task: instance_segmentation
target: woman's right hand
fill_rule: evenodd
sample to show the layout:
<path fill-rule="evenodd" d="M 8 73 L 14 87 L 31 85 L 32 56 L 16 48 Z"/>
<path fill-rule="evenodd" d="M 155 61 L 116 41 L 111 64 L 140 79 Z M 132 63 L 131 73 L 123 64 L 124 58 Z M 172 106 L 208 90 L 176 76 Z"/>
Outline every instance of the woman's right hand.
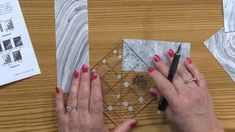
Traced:
<path fill-rule="evenodd" d="M 166 114 L 167 118 L 171 124 L 177 131 L 182 132 L 222 132 L 224 131 L 216 117 L 211 97 L 208 91 L 206 82 L 203 76 L 193 63 L 189 57 L 186 60 L 184 65 L 179 64 L 177 71 L 172 83 L 167 80 L 168 71 L 169 67 L 165 63 L 161 61 L 161 58 L 156 54 L 153 59 L 156 69 L 150 67 L 148 70 L 150 74 L 156 83 L 157 87 L 150 89 L 150 93 L 159 97 L 162 95 L 165 97 L 168 102 L 168 106 L 166 110 Z M 174 51 L 170 49 L 167 55 L 169 61 L 172 62 L 174 55 Z M 196 80 L 192 81 L 195 76 Z"/>

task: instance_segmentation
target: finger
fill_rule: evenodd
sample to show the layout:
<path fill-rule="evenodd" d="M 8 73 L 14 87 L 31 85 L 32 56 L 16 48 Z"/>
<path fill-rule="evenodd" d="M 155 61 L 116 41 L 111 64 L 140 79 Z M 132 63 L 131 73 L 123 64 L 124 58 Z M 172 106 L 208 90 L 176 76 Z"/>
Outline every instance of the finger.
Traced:
<path fill-rule="evenodd" d="M 154 58 L 154 63 L 159 72 L 166 77 L 168 76 L 169 67 L 164 63 L 158 55 L 155 55 Z M 178 93 L 181 93 L 185 92 L 186 85 L 185 84 L 181 77 L 176 73 L 174 76 L 172 83 L 173 83 Z"/>
<path fill-rule="evenodd" d="M 130 119 L 126 121 L 121 124 L 116 128 L 115 128 L 113 132 L 128 132 L 132 129 L 136 127 L 138 123 L 135 119 Z"/>
<path fill-rule="evenodd" d="M 159 91 L 158 92 L 157 88 L 151 88 L 150 87 L 149 92 L 151 96 L 156 98 L 159 99 L 160 99 L 161 95 Z"/>
<path fill-rule="evenodd" d="M 102 122 L 103 120 L 103 98 L 102 94 L 101 85 L 100 79 L 97 73 L 92 72 L 91 75 L 92 82 L 91 83 L 91 87 L 90 104 L 90 112 L 91 116 L 99 120 L 99 122 Z"/>
<path fill-rule="evenodd" d="M 192 74 L 191 74 L 183 64 L 179 63 L 178 66 L 177 71 L 177 75 L 178 73 L 180 77 L 181 76 L 184 82 L 189 80 L 193 78 Z M 171 49 L 169 49 L 167 55 L 167 57 L 170 63 L 173 61 L 173 57 L 175 56 L 175 52 Z M 191 87 L 195 87 L 198 85 L 194 82 L 187 84 L 187 86 Z"/>
<path fill-rule="evenodd" d="M 65 116 L 65 110 L 64 106 L 63 93 L 61 89 L 57 87 L 56 88 L 56 113 L 59 121 L 63 121 L 63 120 Z"/>
<path fill-rule="evenodd" d="M 154 80 L 157 86 L 159 92 L 165 97 L 168 102 L 168 103 L 173 104 L 174 104 L 174 101 L 176 101 L 178 96 L 178 94 L 175 88 L 172 84 L 172 83 L 167 80 L 162 74 L 153 68 L 151 67 L 149 67 L 148 70 L 149 73 Z"/>
<path fill-rule="evenodd" d="M 77 108 L 79 111 L 83 111 L 88 112 L 89 105 L 90 91 L 90 72 L 87 66 L 85 65 L 82 66 L 82 71 L 80 79 L 80 82 L 78 90 L 78 101 Z"/>
<path fill-rule="evenodd" d="M 70 106 L 71 106 L 75 108 L 77 107 L 77 101 L 78 97 L 77 99 L 78 92 L 79 80 L 79 72 L 75 71 L 73 75 L 73 79 L 71 87 L 69 94 L 67 105 Z"/>
<path fill-rule="evenodd" d="M 198 69 L 193 63 L 192 65 L 192 61 L 190 57 L 187 57 L 185 64 L 187 69 L 191 72 L 194 77 L 196 77 L 197 81 L 196 79 L 196 82 L 200 87 L 205 88 L 206 86 L 206 82 L 204 77 Z"/>

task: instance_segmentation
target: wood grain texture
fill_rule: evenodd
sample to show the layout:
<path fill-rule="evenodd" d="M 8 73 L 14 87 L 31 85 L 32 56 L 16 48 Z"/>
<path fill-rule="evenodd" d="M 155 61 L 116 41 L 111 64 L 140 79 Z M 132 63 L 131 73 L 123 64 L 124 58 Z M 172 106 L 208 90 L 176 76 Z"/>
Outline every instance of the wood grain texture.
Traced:
<path fill-rule="evenodd" d="M 223 26 L 222 6 L 221 0 L 142 0 L 89 0 L 88 4 L 89 10 L 90 53 L 91 65 L 93 65 L 105 55 L 111 48 L 115 46 L 124 38 L 131 38 L 174 41 L 187 41 L 192 43 L 191 54 L 193 61 L 204 74 L 208 82 L 209 90 L 212 94 L 215 105 L 216 112 L 219 119 L 228 132 L 235 132 L 235 85 L 229 77 L 206 48 L 203 44 L 205 40 L 217 31 Z M 7 132 L 24 131 L 37 132 L 50 132 L 56 131 L 56 125 L 54 95 L 54 88 L 56 85 L 56 56 L 54 24 L 54 5 L 53 0 L 42 0 L 38 1 L 34 0 L 20 0 L 21 5 L 37 57 L 42 71 L 42 75 L 31 78 L 5 86 L 0 88 L 0 131 Z M 165 132 L 171 132 L 169 125 L 162 120 L 160 123 L 152 114 L 156 107 L 151 107 L 152 111 L 142 111 L 145 113 L 140 118 L 140 126 L 135 130 L 139 132 L 147 129 L 150 132 L 164 131 Z"/>

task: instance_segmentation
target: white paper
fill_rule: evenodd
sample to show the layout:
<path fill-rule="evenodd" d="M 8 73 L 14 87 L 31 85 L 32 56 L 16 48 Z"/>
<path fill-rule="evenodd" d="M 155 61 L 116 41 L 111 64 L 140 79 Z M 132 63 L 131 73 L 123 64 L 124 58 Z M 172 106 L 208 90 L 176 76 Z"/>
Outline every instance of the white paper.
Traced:
<path fill-rule="evenodd" d="M 0 86 L 5 84 L 23 79 L 30 77 L 34 75 L 40 74 L 40 70 L 38 64 L 32 45 L 27 29 L 22 13 L 20 8 L 19 1 L 17 0 L 0 0 Z"/>

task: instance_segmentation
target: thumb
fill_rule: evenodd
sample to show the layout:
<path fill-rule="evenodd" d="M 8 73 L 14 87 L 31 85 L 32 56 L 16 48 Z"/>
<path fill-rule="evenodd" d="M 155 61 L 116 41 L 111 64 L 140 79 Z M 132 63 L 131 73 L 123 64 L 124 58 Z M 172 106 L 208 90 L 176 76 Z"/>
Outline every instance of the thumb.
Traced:
<path fill-rule="evenodd" d="M 116 128 L 115 128 L 113 132 L 128 132 L 132 129 L 135 128 L 138 123 L 137 120 L 133 119 L 128 119 L 130 120 L 127 120 L 121 124 Z"/>

